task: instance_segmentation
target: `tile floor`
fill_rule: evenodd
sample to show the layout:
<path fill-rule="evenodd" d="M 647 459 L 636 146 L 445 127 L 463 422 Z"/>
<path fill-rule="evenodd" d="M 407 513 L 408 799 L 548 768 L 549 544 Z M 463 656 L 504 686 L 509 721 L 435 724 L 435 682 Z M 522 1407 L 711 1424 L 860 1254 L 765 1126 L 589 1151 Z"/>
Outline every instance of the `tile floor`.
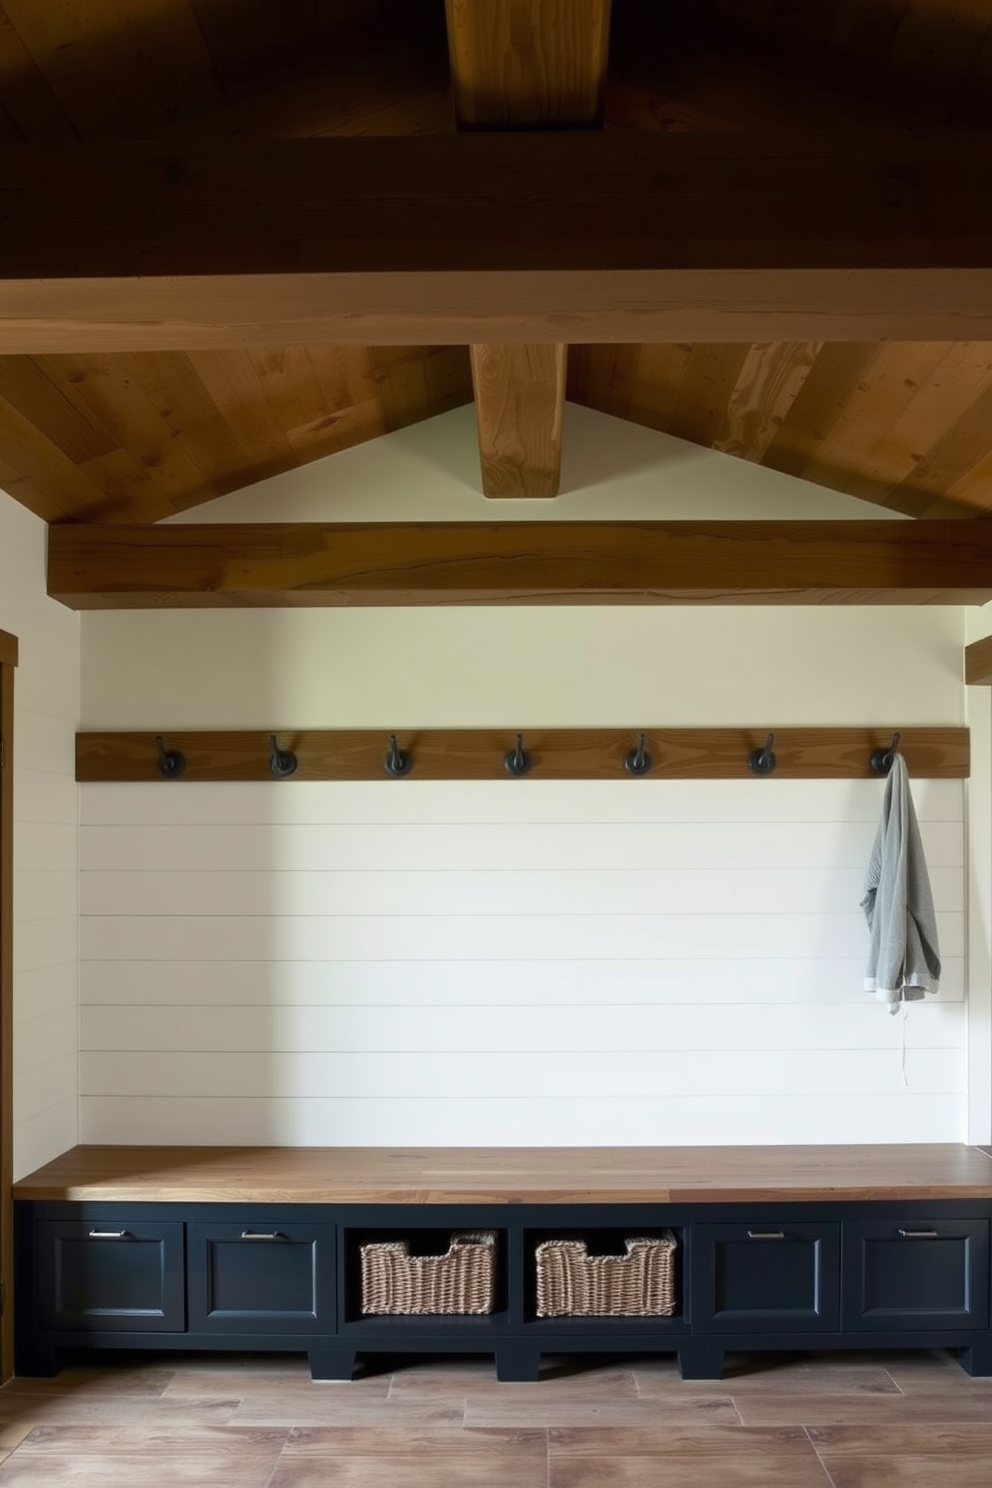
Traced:
<path fill-rule="evenodd" d="M 992 1379 L 970 1379 L 946 1353 L 732 1357 L 720 1382 L 682 1382 L 672 1357 L 598 1360 L 546 1360 L 538 1384 L 496 1383 L 490 1359 L 376 1361 L 352 1384 L 312 1384 L 304 1356 L 132 1356 L 94 1367 L 73 1364 L 51 1380 L 17 1379 L 0 1390 L 0 1484 L 50 1488 L 187 1488 L 491 1488 L 889 1488 L 992 1488 Z"/>

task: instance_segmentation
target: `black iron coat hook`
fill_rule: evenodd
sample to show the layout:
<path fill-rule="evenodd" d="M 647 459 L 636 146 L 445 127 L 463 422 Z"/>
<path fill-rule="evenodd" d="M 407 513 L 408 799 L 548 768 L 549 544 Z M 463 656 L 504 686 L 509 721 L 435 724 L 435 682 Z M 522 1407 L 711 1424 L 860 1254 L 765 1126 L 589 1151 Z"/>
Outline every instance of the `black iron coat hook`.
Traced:
<path fill-rule="evenodd" d="M 750 770 L 757 775 L 769 775 L 774 771 L 777 761 L 772 748 L 774 741 L 774 734 L 770 733 L 763 748 L 756 748 L 749 753 L 747 763 Z"/>
<path fill-rule="evenodd" d="M 891 743 L 888 749 L 882 748 L 873 751 L 870 758 L 870 766 L 874 773 L 881 775 L 887 775 L 891 768 L 901 737 L 899 732 L 893 734 Z"/>
<path fill-rule="evenodd" d="M 504 759 L 504 766 L 508 774 L 514 777 L 521 777 L 527 774 L 532 766 L 532 760 L 530 755 L 523 750 L 522 735 L 518 733 L 516 737 L 516 744 L 514 749 L 507 753 Z"/>
<path fill-rule="evenodd" d="M 278 746 L 275 734 L 270 736 L 270 750 L 269 765 L 271 773 L 275 778 L 287 778 L 295 773 L 298 767 L 298 758 L 294 752 L 287 750 L 281 750 Z"/>
<path fill-rule="evenodd" d="M 652 758 L 645 746 L 645 733 L 639 733 L 638 742 L 636 749 L 629 750 L 624 759 L 624 765 L 627 772 L 635 776 L 641 776 L 646 774 L 650 771 L 652 764 Z"/>
<path fill-rule="evenodd" d="M 158 768 L 161 775 L 167 779 L 174 779 L 180 777 L 185 771 L 187 762 L 184 754 L 178 750 L 165 748 L 163 736 L 156 736 L 156 744 L 158 755 Z"/>
<path fill-rule="evenodd" d="M 387 774 L 395 778 L 406 776 L 412 770 L 413 762 L 410 754 L 398 748 L 396 735 L 391 733 L 390 738 L 389 749 L 384 759 L 384 768 Z"/>

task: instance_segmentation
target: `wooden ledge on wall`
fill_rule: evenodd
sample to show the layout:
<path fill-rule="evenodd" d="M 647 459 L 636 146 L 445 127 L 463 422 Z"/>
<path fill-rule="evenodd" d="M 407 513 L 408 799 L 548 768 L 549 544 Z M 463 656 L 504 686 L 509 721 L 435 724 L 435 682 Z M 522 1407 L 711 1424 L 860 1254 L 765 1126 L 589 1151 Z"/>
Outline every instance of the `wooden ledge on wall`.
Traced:
<path fill-rule="evenodd" d="M 992 686 L 992 636 L 977 641 L 965 647 L 965 685 Z"/>
<path fill-rule="evenodd" d="M 525 759 L 525 779 L 635 779 L 625 762 L 641 745 L 650 762 L 641 779 L 758 779 L 747 762 L 754 751 L 762 751 L 773 733 L 774 778 L 881 778 L 871 765 L 872 752 L 890 749 L 895 730 L 865 727 L 807 728 L 553 729 L 537 727 L 521 731 L 520 746 Z M 181 752 L 185 762 L 181 779 L 196 782 L 274 781 L 271 740 L 296 757 L 296 767 L 286 780 L 333 781 L 386 780 L 392 730 L 338 730 L 91 732 L 76 735 L 76 779 L 82 782 L 170 780 L 159 771 L 159 738 L 164 750 Z M 395 729 L 396 748 L 411 761 L 407 780 L 511 779 L 506 757 L 515 755 L 518 731 L 511 729 Z M 899 748 L 911 776 L 926 778 L 966 778 L 970 769 L 969 730 L 959 727 L 923 727 L 900 730 Z"/>

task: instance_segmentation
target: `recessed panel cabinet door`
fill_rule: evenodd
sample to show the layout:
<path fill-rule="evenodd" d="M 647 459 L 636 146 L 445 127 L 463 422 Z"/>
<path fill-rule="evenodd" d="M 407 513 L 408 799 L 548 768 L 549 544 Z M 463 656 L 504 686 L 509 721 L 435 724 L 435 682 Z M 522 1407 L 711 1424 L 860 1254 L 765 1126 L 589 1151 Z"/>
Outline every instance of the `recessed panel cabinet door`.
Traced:
<path fill-rule="evenodd" d="M 188 1225 L 188 1293 L 190 1332 L 319 1333 L 335 1331 L 334 1225 L 330 1224 L 262 1221 L 255 1223 L 192 1223 Z"/>
<path fill-rule="evenodd" d="M 126 1220 L 76 1221 L 39 1221 L 36 1232 L 40 1321 L 43 1327 L 78 1330 L 182 1331 L 185 1325 L 183 1235 L 183 1223 Z"/>
<path fill-rule="evenodd" d="M 835 1223 L 769 1223 L 699 1224 L 692 1227 L 691 1325 L 694 1332 L 834 1332 L 839 1326 L 839 1225 Z"/>
<path fill-rule="evenodd" d="M 989 1317 L 989 1229 L 987 1220 L 939 1220 L 917 1219 L 882 1222 L 845 1222 L 844 1227 L 844 1325 L 848 1330 L 924 1330 L 932 1327 L 987 1328 Z"/>

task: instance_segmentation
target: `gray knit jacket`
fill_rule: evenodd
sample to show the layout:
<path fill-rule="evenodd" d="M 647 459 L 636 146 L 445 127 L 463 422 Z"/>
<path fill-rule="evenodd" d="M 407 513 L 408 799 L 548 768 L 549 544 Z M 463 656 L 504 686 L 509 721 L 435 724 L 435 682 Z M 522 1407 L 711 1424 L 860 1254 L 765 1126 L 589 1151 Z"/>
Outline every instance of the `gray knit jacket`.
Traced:
<path fill-rule="evenodd" d="M 887 779 L 881 816 L 869 864 L 861 906 L 865 913 L 871 938 L 864 986 L 895 1013 L 901 1001 L 922 1000 L 928 992 L 936 992 L 941 969 L 932 894 L 904 761 L 897 752 Z"/>

